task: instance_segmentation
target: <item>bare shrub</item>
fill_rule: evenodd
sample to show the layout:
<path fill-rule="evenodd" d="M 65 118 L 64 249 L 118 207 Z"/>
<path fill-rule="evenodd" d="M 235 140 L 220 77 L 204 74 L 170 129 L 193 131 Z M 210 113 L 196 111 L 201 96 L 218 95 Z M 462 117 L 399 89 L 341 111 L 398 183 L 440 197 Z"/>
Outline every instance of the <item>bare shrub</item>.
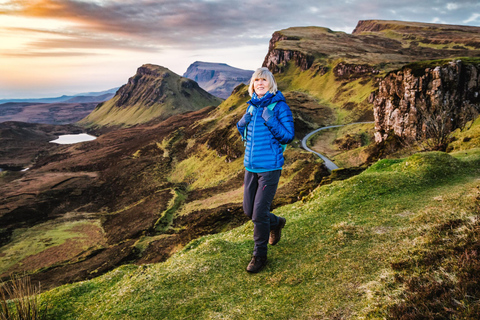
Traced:
<path fill-rule="evenodd" d="M 425 139 L 423 144 L 426 150 L 432 150 L 445 151 L 450 140 L 450 135 L 452 131 L 458 128 L 464 130 L 468 123 L 474 123 L 470 120 L 474 119 L 478 116 L 479 110 L 477 110 L 478 106 L 466 102 L 458 108 L 454 105 L 445 107 L 439 112 L 435 114 L 430 114 L 425 118 L 424 125 L 424 137 Z"/>

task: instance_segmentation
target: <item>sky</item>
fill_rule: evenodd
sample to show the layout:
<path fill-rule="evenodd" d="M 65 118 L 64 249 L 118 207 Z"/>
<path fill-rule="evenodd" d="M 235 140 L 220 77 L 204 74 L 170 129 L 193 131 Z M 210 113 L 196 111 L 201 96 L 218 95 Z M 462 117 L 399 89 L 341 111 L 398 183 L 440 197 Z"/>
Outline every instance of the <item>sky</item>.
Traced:
<path fill-rule="evenodd" d="M 318 26 L 351 33 L 359 20 L 398 20 L 461 25 L 480 26 L 480 1 L 444 0 L 323 0 L 140 0 L 0 0 L 0 99 L 49 97 L 107 90 L 125 84 L 141 65 L 151 63 L 165 67 L 181 76 L 194 61 L 226 63 L 234 67 L 251 70 L 261 67 L 268 50 L 269 40 L 275 31 L 297 26 Z"/>

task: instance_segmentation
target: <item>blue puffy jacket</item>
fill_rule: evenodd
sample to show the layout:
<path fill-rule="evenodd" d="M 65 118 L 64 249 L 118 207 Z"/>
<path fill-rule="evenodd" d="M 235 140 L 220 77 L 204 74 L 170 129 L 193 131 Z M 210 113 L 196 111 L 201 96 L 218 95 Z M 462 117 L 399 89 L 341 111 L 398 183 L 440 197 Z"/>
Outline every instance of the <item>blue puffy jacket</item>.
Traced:
<path fill-rule="evenodd" d="M 264 172 L 277 170 L 281 169 L 284 163 L 283 151 L 281 144 L 289 144 L 294 138 L 294 125 L 292 113 L 284 98 L 283 94 L 278 90 L 275 96 L 269 97 L 269 101 L 263 101 L 257 105 L 251 100 L 247 103 L 253 106 L 251 121 L 247 125 L 246 146 L 244 160 L 244 165 L 247 170 L 253 172 Z M 274 115 L 266 122 L 262 117 L 263 110 L 267 105 L 275 102 Z M 241 126 L 239 121 L 237 127 L 241 135 L 244 135 L 245 126 Z"/>

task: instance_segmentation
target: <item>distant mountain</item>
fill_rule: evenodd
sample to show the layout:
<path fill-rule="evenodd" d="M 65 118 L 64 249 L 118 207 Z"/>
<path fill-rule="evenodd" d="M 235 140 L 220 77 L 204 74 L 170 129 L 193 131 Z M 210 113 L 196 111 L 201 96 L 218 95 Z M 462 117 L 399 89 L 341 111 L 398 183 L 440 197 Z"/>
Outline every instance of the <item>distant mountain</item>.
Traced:
<path fill-rule="evenodd" d="M 136 74 L 128 80 L 126 84 L 119 89 L 113 98 L 99 105 L 93 112 L 79 123 L 89 127 L 107 127 L 122 126 L 126 127 L 147 122 L 154 119 L 163 120 L 173 115 L 198 110 L 208 106 L 218 106 L 222 100 L 201 89 L 196 82 L 178 75 L 164 67 L 150 64 L 145 64 L 138 69 Z"/>
<path fill-rule="evenodd" d="M 118 88 L 118 87 L 107 90 L 98 92 L 81 93 L 74 95 L 64 95 L 59 97 L 45 98 L 18 99 L 0 99 L 0 104 L 14 102 L 42 103 L 51 103 L 66 102 L 70 103 L 93 102 L 102 102 L 111 99 L 114 95 Z"/>
<path fill-rule="evenodd" d="M 223 63 L 213 63 L 197 61 L 190 65 L 183 76 L 193 80 L 197 82 L 201 88 L 218 97 L 225 99 L 229 97 L 235 87 L 242 83 L 248 84 L 248 83 L 254 71 L 235 68 Z"/>
<path fill-rule="evenodd" d="M 52 98 L 26 99 L 9 99 L 0 100 L 0 122 L 13 121 L 30 123 L 51 124 L 57 125 L 62 124 L 72 124 L 86 117 L 100 103 L 110 99 L 113 97 L 118 88 L 113 88 L 108 90 L 100 92 L 94 92 L 82 93 L 72 96 L 65 95 L 60 97 Z"/>

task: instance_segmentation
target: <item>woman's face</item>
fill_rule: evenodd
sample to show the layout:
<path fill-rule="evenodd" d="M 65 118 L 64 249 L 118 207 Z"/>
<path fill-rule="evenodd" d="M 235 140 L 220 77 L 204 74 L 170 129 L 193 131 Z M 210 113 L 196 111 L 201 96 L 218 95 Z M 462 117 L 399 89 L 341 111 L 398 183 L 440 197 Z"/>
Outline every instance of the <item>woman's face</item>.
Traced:
<path fill-rule="evenodd" d="M 258 78 L 254 80 L 254 84 L 253 85 L 254 91 L 257 95 L 257 96 L 261 98 L 262 97 L 267 93 L 270 87 L 270 84 L 268 80 L 264 78 Z"/>

